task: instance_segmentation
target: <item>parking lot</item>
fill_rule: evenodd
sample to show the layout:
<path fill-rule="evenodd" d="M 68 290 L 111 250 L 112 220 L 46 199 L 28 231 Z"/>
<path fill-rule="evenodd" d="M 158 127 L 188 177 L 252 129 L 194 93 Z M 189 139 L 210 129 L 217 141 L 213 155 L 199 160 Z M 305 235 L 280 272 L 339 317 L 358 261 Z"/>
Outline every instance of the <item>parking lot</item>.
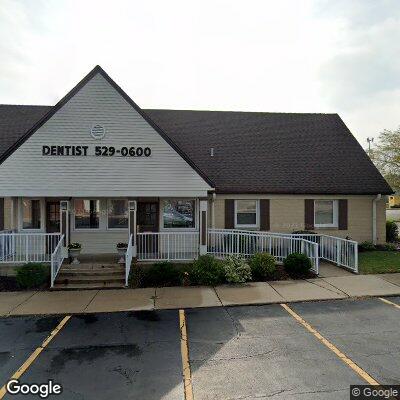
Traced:
<path fill-rule="evenodd" d="M 260 306 L 222 307 L 185 310 L 185 316 L 188 336 L 187 348 L 189 352 L 192 391 L 195 399 L 348 399 L 350 384 L 367 384 L 364 376 L 369 376 L 381 384 L 400 384 L 400 309 L 377 298 L 370 299 L 295 303 L 289 305 L 292 314 L 280 304 Z M 62 395 L 49 398 L 82 399 L 185 399 L 185 389 L 183 384 L 181 335 L 179 310 L 164 310 L 78 315 L 70 318 L 32 363 L 28 363 L 20 379 L 24 383 L 42 383 L 51 379 L 63 387 Z M 62 321 L 63 316 L 20 317 L 0 318 L 0 381 L 2 387 Z M 362 373 L 357 373 L 331 348 L 306 327 L 307 323 L 359 367 Z M 5 394 L 4 399 L 40 397 Z M 400 297 L 389 297 L 389 301 L 400 305 Z M 305 320 L 300 323 L 293 315 Z"/>

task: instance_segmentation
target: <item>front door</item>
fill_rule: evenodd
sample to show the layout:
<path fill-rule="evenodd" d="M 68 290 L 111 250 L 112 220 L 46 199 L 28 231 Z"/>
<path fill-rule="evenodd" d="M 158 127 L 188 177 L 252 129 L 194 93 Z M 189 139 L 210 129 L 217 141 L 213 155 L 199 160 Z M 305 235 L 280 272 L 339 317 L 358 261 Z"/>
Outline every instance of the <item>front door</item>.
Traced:
<path fill-rule="evenodd" d="M 154 201 L 150 202 L 138 202 L 137 209 L 137 232 L 139 233 L 138 238 L 138 249 L 139 257 L 148 258 L 155 258 L 158 251 L 158 235 L 152 235 L 148 233 L 159 231 L 159 203 Z"/>
<path fill-rule="evenodd" d="M 46 203 L 46 233 L 60 233 L 60 201 L 51 201 Z M 57 236 L 49 236 L 46 241 L 47 253 L 51 254 L 54 250 L 57 244 Z"/>

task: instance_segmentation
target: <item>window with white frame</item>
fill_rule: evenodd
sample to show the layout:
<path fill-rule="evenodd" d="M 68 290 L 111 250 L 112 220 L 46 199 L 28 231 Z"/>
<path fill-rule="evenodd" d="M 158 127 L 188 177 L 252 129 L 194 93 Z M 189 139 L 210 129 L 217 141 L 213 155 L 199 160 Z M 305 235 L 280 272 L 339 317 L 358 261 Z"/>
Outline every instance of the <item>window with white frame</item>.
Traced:
<path fill-rule="evenodd" d="M 162 223 L 163 228 L 191 229 L 195 228 L 195 200 L 165 199 L 162 202 Z"/>
<path fill-rule="evenodd" d="M 338 204 L 337 200 L 314 200 L 314 226 L 317 228 L 321 228 L 338 227 Z"/>
<path fill-rule="evenodd" d="M 41 229 L 41 205 L 39 199 L 22 199 L 22 215 L 23 213 L 22 219 L 23 223 L 22 228 L 25 229 Z"/>
<path fill-rule="evenodd" d="M 100 201 L 91 199 L 76 199 L 74 203 L 75 209 L 74 208 L 75 216 L 75 229 L 99 229 L 99 219 Z"/>
<path fill-rule="evenodd" d="M 128 201 L 123 199 L 112 199 L 108 201 L 108 228 L 111 229 L 119 229 L 117 228 L 123 229 L 128 228 Z"/>
<path fill-rule="evenodd" d="M 258 200 L 235 200 L 235 227 L 240 228 L 257 228 L 259 224 L 259 204 Z"/>

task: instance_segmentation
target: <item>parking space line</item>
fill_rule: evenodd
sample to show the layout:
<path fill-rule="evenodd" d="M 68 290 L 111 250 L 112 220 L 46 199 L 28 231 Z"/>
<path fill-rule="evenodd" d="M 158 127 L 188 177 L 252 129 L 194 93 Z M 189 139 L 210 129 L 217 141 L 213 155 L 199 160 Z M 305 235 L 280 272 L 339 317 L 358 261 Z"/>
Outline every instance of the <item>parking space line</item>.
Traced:
<path fill-rule="evenodd" d="M 381 385 L 365 371 L 359 366 L 355 363 L 343 353 L 333 344 L 324 337 L 314 328 L 299 315 L 294 311 L 286 304 L 281 304 L 282 307 L 297 321 L 318 339 L 322 343 L 329 349 L 339 358 L 370 385 Z"/>
<path fill-rule="evenodd" d="M 181 348 L 182 366 L 183 376 L 184 390 L 185 400 L 193 400 L 193 391 L 192 384 L 191 371 L 189 357 L 188 339 L 187 332 L 185 312 L 182 308 L 179 312 L 179 317 L 181 341 Z"/>
<path fill-rule="evenodd" d="M 22 376 L 35 360 L 51 341 L 59 332 L 65 325 L 71 317 L 70 315 L 65 316 L 57 326 L 43 342 L 39 347 L 34 350 L 34 351 L 16 372 L 12 376 L 10 379 L 18 379 Z M 0 400 L 4 397 L 7 392 L 6 387 L 6 383 L 0 390 Z"/>
<path fill-rule="evenodd" d="M 379 298 L 381 301 L 385 303 L 393 306 L 399 309 L 400 309 L 400 305 L 399 305 L 384 298 Z"/>

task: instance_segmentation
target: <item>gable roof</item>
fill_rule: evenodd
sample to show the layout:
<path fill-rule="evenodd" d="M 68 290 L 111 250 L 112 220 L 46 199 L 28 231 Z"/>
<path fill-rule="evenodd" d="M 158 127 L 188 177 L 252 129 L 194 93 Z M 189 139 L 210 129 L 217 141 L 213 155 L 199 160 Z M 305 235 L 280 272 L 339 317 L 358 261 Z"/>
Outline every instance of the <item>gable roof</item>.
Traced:
<path fill-rule="evenodd" d="M 160 127 L 156 125 L 136 103 L 124 92 L 120 86 L 116 84 L 106 72 L 98 65 L 94 69 L 87 74 L 75 87 L 54 106 L 49 109 L 45 115 L 37 121 L 6 150 L 1 155 L 0 151 L 0 165 L 17 149 L 62 107 L 88 82 L 97 74 L 101 74 L 110 84 L 141 116 L 180 156 L 213 188 L 214 185 L 204 172 L 199 169 L 194 163 L 173 141 Z M 1 131 L 0 136 L 2 136 Z"/>
<path fill-rule="evenodd" d="M 178 153 L 212 186 L 220 193 L 321 194 L 389 194 L 393 192 L 360 145 L 337 114 L 275 113 L 165 110 L 142 110 L 129 97 L 98 65 L 66 96 L 55 107 L 43 106 L 0 105 L 0 164 L 4 160 L 55 113 L 81 87 L 96 73 L 101 73 L 115 88 Z M 210 148 L 214 148 L 214 157 L 210 155 Z"/>

